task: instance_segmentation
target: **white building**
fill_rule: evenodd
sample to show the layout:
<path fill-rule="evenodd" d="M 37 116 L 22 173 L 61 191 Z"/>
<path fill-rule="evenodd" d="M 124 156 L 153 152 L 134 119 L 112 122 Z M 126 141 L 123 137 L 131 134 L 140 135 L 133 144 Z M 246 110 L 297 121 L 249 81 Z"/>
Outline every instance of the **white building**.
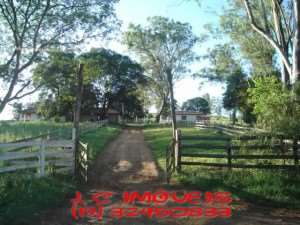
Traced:
<path fill-rule="evenodd" d="M 179 122 L 189 122 L 193 123 L 198 122 L 203 122 L 204 124 L 209 122 L 209 115 L 204 114 L 200 112 L 179 111 L 178 111 L 176 111 L 176 121 Z M 165 117 L 162 116 L 160 120 L 161 123 L 168 123 L 172 121 L 171 116 Z"/>
<path fill-rule="evenodd" d="M 19 119 L 21 121 L 36 121 L 41 119 L 39 115 L 36 112 L 36 110 L 34 106 L 33 105 L 29 105 L 31 106 L 27 106 L 29 107 L 25 109 L 20 112 Z"/>

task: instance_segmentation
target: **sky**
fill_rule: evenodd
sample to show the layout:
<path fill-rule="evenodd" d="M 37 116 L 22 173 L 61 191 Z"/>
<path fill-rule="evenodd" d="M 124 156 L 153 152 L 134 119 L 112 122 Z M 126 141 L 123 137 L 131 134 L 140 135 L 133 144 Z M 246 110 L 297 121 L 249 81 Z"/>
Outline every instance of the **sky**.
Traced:
<path fill-rule="evenodd" d="M 117 16 L 122 22 L 121 31 L 125 31 L 130 23 L 136 24 L 147 25 L 147 17 L 158 16 L 162 16 L 171 18 L 178 21 L 191 23 L 195 35 L 199 36 L 205 34 L 204 25 L 209 24 L 218 25 L 219 18 L 218 16 L 225 5 L 225 0 L 210 0 L 202 1 L 201 6 L 198 5 L 195 0 L 121 0 L 116 6 L 116 12 Z M 179 104 L 181 104 L 188 99 L 201 96 L 207 93 L 215 97 L 221 97 L 224 89 L 221 85 L 213 84 L 208 82 L 204 82 L 199 79 L 194 79 L 188 75 L 175 84 L 175 97 Z M 126 50 L 126 47 L 121 44 L 121 40 L 104 41 L 91 41 L 86 47 L 87 51 L 91 48 L 102 47 L 104 46 L 122 54 L 130 55 L 134 58 L 136 57 Z M 212 39 L 195 48 L 195 52 L 200 55 L 206 54 L 208 48 L 210 48 L 216 43 Z M 12 119 L 12 109 L 9 105 L 0 116 L 0 120 L 5 120 Z M 206 62 L 195 62 L 191 67 L 192 73 L 197 72 L 203 67 L 207 66 Z M 21 101 L 24 103 L 35 101 L 37 100 L 37 94 L 25 98 Z M 155 112 L 154 107 L 150 111 Z M 199 83 L 203 83 L 201 88 Z"/>

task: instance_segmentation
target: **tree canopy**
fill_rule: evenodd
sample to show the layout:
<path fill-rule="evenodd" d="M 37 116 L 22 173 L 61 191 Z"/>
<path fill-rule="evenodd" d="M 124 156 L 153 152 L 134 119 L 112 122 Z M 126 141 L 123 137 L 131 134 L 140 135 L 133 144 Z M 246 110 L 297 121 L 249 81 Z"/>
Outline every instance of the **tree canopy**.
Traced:
<path fill-rule="evenodd" d="M 184 102 L 181 108 L 183 109 L 181 110 L 196 112 L 202 112 L 204 114 L 209 114 L 210 112 L 210 107 L 209 102 L 205 99 L 201 97 L 195 97 L 197 98 L 190 99 Z"/>
<path fill-rule="evenodd" d="M 237 46 L 241 56 L 249 62 L 251 66 L 251 74 L 258 76 L 265 76 L 274 73 L 277 69 L 275 58 L 275 50 L 269 42 L 256 32 L 252 30 L 244 7 L 240 0 L 235 0 L 233 1 L 226 1 L 228 2 L 227 6 L 222 13 L 220 19 L 220 31 L 225 35 L 229 35 L 230 38 L 233 45 Z"/>
<path fill-rule="evenodd" d="M 5 92 L 0 98 L 0 112 L 2 112 L 8 102 L 20 99 L 35 92 L 41 86 L 36 86 L 32 90 L 32 80 L 30 76 L 25 75 L 31 65 L 39 61 L 50 48 L 62 46 L 74 46 L 94 37 L 103 37 L 114 29 L 118 23 L 115 18 L 114 9 L 114 5 L 118 0 L 88 0 L 84 1 L 72 0 L 43 0 L 39 1 L 27 0 L 19 1 L 3 0 L 0 4 L 0 24 L 1 34 L 0 49 L 3 51 L 0 59 L 0 82 L 8 86 Z"/>
<path fill-rule="evenodd" d="M 198 39 L 193 33 L 192 28 L 189 24 L 162 17 L 152 17 L 148 19 L 148 25 L 144 27 L 140 25 L 130 25 L 124 36 L 124 41 L 129 49 L 137 54 L 148 75 L 155 85 L 164 93 L 161 97 L 163 98 L 161 102 L 166 103 L 165 99 L 170 95 L 171 109 L 173 129 L 174 134 L 176 126 L 175 109 L 175 105 L 173 89 L 174 82 L 189 71 L 188 65 L 195 60 L 195 55 L 193 48 L 198 40 Z"/>
<path fill-rule="evenodd" d="M 95 119 L 99 117 L 103 119 L 106 117 L 107 110 L 113 108 L 121 112 L 124 108 L 123 116 L 128 117 L 142 116 L 144 112 L 143 104 L 139 99 L 137 95 L 138 85 L 145 85 L 145 81 L 142 67 L 128 57 L 103 48 L 101 49 L 95 49 L 77 56 L 71 52 L 64 52 L 58 51 L 50 52 L 47 60 L 37 66 L 34 72 L 34 79 L 36 83 L 42 84 L 42 91 L 40 95 L 40 101 L 39 108 L 42 115 L 47 118 L 55 116 L 62 116 L 69 120 L 73 118 L 73 107 L 75 100 L 76 85 L 75 78 L 77 67 L 79 61 L 84 62 L 87 68 L 84 72 L 84 83 L 82 109 L 83 116 L 88 116 Z"/>

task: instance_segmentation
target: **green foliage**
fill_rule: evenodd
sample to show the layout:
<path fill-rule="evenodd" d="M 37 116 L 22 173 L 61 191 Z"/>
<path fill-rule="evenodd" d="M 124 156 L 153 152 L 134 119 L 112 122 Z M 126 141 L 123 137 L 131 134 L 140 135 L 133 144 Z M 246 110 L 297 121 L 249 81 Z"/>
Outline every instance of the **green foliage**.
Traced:
<path fill-rule="evenodd" d="M 253 112 L 253 105 L 249 100 L 249 95 L 247 91 L 250 86 L 251 82 L 252 83 L 251 79 L 248 79 L 245 73 L 244 74 L 241 70 L 237 70 L 227 77 L 226 82 L 227 86 L 225 91 L 223 95 L 223 105 L 225 109 L 232 110 L 234 111 L 232 120 L 236 120 L 235 115 L 234 115 L 236 110 L 239 110 L 242 114 L 242 118 L 245 123 L 253 124 L 256 120 L 256 118 Z"/>
<path fill-rule="evenodd" d="M 0 223 L 4 225 L 25 224 L 32 224 L 34 219 L 38 217 L 40 211 L 47 208 L 56 207 L 68 196 L 72 196 L 75 191 L 74 182 L 68 177 L 64 177 L 64 176 L 47 178 L 37 179 L 28 178 L 20 173 L 13 174 L 1 175 L 0 180 Z"/>
<path fill-rule="evenodd" d="M 40 95 L 40 100 L 37 107 L 37 112 L 41 115 L 46 119 L 59 116 L 64 116 L 68 120 L 72 119 L 73 104 L 75 100 L 76 79 L 75 77 L 77 69 L 77 63 L 75 59 L 75 54 L 70 52 L 55 51 L 51 51 L 46 59 L 42 63 L 38 64 L 34 71 L 34 79 L 35 83 L 43 86 L 43 91 Z"/>
<path fill-rule="evenodd" d="M 182 23 L 163 17 L 156 16 L 148 18 L 149 25 L 143 28 L 141 25 L 130 25 L 127 32 L 125 33 L 124 40 L 130 50 L 137 53 L 140 58 L 143 65 L 148 71 L 151 76 L 162 76 L 163 80 L 167 80 L 166 77 L 165 70 L 171 69 L 174 79 L 188 71 L 187 65 L 195 59 L 195 54 L 192 50 L 198 39 L 193 33 L 192 28 L 188 23 Z"/>
<path fill-rule="evenodd" d="M 254 81 L 255 86 L 249 89 L 250 100 L 254 105 L 254 112 L 258 119 L 258 123 L 263 127 L 274 133 L 278 132 L 282 132 L 286 134 L 293 135 L 298 134 L 300 130 L 300 108 L 299 99 L 297 93 L 297 86 L 294 91 L 289 90 L 282 85 L 282 84 L 276 77 L 272 76 L 271 77 L 257 78 Z"/>
<path fill-rule="evenodd" d="M 39 64 L 34 72 L 35 82 L 43 85 L 43 91 L 40 96 L 40 100 L 38 106 L 38 112 L 46 119 L 54 117 L 64 117 L 68 121 L 72 120 L 73 114 L 73 106 L 75 101 L 76 83 L 76 77 L 79 61 L 85 64 L 84 71 L 84 83 L 82 107 L 81 110 L 82 118 L 91 118 L 95 120 L 100 116 L 104 120 L 108 108 L 114 108 L 122 112 L 121 108 L 122 104 L 126 105 L 124 115 L 126 117 L 143 116 L 143 106 L 138 97 L 137 91 L 138 85 L 145 86 L 145 80 L 143 74 L 143 68 L 137 63 L 131 60 L 129 57 L 121 55 L 115 52 L 101 48 L 102 49 L 94 49 L 77 57 L 71 52 L 53 51 L 49 53 L 49 57 Z"/>
<path fill-rule="evenodd" d="M 234 44 L 238 46 L 242 56 L 250 62 L 251 66 L 252 73 L 258 75 L 267 75 L 272 73 L 277 70 L 276 65 L 273 59 L 275 51 L 268 41 L 251 28 L 247 14 L 245 12 L 245 6 L 241 0 L 235 0 L 233 1 L 229 1 L 220 18 L 220 25 L 221 30 L 224 34 L 229 35 L 232 40 Z M 264 27 L 265 25 L 263 22 L 263 16 L 261 16 L 261 11 L 259 7 L 257 7 L 255 12 L 256 14 L 257 22 L 261 23 L 261 26 Z M 252 4 L 259 5 L 262 3 L 258 0 L 254 0 Z M 268 12 L 272 12 L 272 8 L 268 8 Z M 267 1 L 265 1 L 268 6 Z"/>
<path fill-rule="evenodd" d="M 183 103 L 182 108 L 182 110 L 188 111 L 201 112 L 204 114 L 209 114 L 210 112 L 210 107 L 209 103 L 206 99 L 199 97 L 195 97 L 197 98 L 190 99 Z"/>
<path fill-rule="evenodd" d="M 233 74 L 236 70 L 240 69 L 240 63 L 236 55 L 236 48 L 235 48 L 230 44 L 219 44 L 213 47 L 213 49 L 209 49 L 208 53 L 203 58 L 209 60 L 209 66 L 202 69 L 198 75 L 202 78 L 205 78 L 211 81 L 223 82 L 226 81 L 227 77 Z"/>
<path fill-rule="evenodd" d="M 245 98 L 247 95 L 247 91 L 248 85 L 246 76 L 241 70 L 237 70 L 227 77 L 226 83 L 227 85 L 226 90 L 224 94 L 223 103 L 225 109 L 230 109 L 237 108 L 242 105 L 242 104 L 245 100 Z"/>
<path fill-rule="evenodd" d="M 167 103 L 172 90 L 173 82 L 180 77 L 188 73 L 189 71 L 188 65 L 196 59 L 193 48 L 199 39 L 194 35 L 190 24 L 176 21 L 164 17 L 156 16 L 148 18 L 148 25 L 144 27 L 138 25 L 130 24 L 127 32 L 125 32 L 124 41 L 130 51 L 136 53 L 146 71 L 149 81 L 149 92 L 152 93 L 153 98 L 156 105 L 160 106 L 160 113 L 162 112 Z M 172 104 L 174 104 L 174 99 L 171 99 Z"/>
<path fill-rule="evenodd" d="M 209 81 L 224 82 L 226 83 L 226 90 L 223 96 L 223 105 L 225 109 L 233 111 L 232 116 L 232 120 L 234 124 L 236 120 L 236 113 L 238 110 L 242 112 L 244 121 L 251 123 L 255 122 L 255 118 L 252 114 L 252 106 L 248 100 L 247 89 L 249 86 L 249 80 L 246 74 L 242 68 L 242 64 L 237 55 L 237 49 L 229 44 L 225 44 L 221 45 L 218 45 L 213 48 L 209 52 L 206 56 L 210 63 L 210 66 L 203 69 L 198 76 L 208 79 Z"/>
<path fill-rule="evenodd" d="M 101 48 L 102 49 L 94 49 L 87 53 L 81 55 L 80 57 L 86 64 L 86 73 L 90 75 L 91 82 L 97 91 L 98 94 L 97 99 L 98 103 L 102 108 L 101 117 L 104 117 L 107 109 L 111 107 L 120 111 L 121 113 L 124 108 L 124 117 L 133 118 L 136 116 L 141 117 L 144 115 L 144 111 L 142 103 L 138 97 L 139 86 L 144 87 L 147 83 L 143 73 L 145 72 L 142 67 L 127 56 L 122 55 L 115 52 L 114 51 Z M 123 104 L 125 107 L 121 108 Z"/>
<path fill-rule="evenodd" d="M 0 63 L 0 79 L 1 83 L 6 84 L 9 88 L 5 89 L 0 99 L 0 112 L 2 112 L 7 103 L 14 100 L 22 98 L 38 89 L 35 89 L 27 92 L 27 88 L 32 86 L 33 83 L 30 75 L 25 78 L 24 73 L 31 65 L 40 61 L 46 54 L 45 49 L 50 49 L 60 47 L 73 47 L 86 41 L 96 37 L 104 37 L 117 28 L 119 24 L 115 17 L 114 6 L 119 0 L 87 0 L 83 1 L 73 0 L 43 0 L 39 1 L 25 0 L 23 1 L 2 1 L 0 7 L 0 23 L 2 40 L 0 43 L 0 50 L 4 53 Z M 37 88 L 41 86 L 37 85 Z"/>
<path fill-rule="evenodd" d="M 232 194 L 234 199 L 240 199 L 248 201 L 254 204 L 261 204 L 275 207 L 300 208 L 300 178 L 285 172 L 256 170 L 249 170 L 245 169 L 241 170 L 234 170 L 230 171 L 211 169 L 205 170 L 198 168 L 189 168 L 188 171 L 191 176 L 183 175 L 178 176 L 178 180 L 184 184 L 200 188 L 204 191 L 230 191 Z"/>

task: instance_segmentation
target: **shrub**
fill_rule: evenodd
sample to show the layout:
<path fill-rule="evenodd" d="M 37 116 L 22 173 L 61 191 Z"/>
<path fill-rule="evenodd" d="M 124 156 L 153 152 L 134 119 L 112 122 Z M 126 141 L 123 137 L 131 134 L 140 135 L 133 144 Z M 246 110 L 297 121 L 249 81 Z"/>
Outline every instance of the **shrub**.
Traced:
<path fill-rule="evenodd" d="M 57 206 L 68 196 L 72 196 L 75 191 L 74 184 L 70 177 L 61 176 L 53 177 L 47 177 L 39 179 L 33 179 L 21 173 L 16 173 L 14 174 L 8 174 L 0 176 L 0 224 L 4 225 L 7 224 L 13 225 L 14 224 L 31 224 L 34 219 L 38 216 L 40 211 L 44 209 Z"/>
<path fill-rule="evenodd" d="M 297 94 L 296 95 L 297 91 L 292 91 L 284 87 L 280 81 L 275 77 L 270 77 L 260 77 L 255 79 L 254 82 L 255 83 L 254 87 L 248 89 L 250 97 L 250 101 L 254 104 L 254 113 L 257 117 L 257 121 L 259 125 L 273 133 L 283 133 L 293 135 L 300 132 L 300 106 Z"/>

